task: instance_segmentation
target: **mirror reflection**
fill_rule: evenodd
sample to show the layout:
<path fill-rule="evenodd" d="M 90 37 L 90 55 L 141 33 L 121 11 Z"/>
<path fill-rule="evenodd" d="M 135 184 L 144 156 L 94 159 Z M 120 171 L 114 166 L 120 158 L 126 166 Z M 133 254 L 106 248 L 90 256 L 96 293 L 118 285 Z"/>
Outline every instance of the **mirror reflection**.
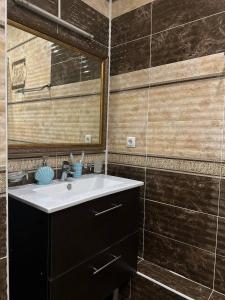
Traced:
<path fill-rule="evenodd" d="M 8 59 L 8 129 L 9 145 L 24 145 L 47 144 L 51 145 L 80 144 L 99 144 L 101 139 L 101 131 L 102 79 L 102 61 L 98 58 L 74 49 L 69 48 L 58 44 L 9 25 L 8 28 L 8 43 L 7 47 Z"/>

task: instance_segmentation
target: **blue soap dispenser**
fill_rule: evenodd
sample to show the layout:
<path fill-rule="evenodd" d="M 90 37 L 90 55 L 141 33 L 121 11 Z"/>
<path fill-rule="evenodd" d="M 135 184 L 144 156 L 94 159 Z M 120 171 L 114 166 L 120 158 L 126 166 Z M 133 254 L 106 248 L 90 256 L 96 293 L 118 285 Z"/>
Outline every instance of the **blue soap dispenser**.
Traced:
<path fill-rule="evenodd" d="M 35 174 L 35 179 L 39 185 L 47 185 L 51 183 L 54 178 L 54 172 L 52 168 L 47 165 L 47 158 L 44 157 L 43 160 L 42 166 L 38 168 L 38 169 Z"/>

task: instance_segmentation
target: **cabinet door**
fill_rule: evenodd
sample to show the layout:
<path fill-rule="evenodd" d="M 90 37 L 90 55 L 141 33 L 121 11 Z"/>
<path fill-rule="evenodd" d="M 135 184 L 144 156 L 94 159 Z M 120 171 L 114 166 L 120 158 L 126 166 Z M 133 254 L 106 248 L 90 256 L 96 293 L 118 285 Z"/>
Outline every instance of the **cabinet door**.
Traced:
<path fill-rule="evenodd" d="M 53 280 L 57 276 L 65 272 L 84 261 L 95 255 L 101 251 L 122 239 L 126 236 L 135 232 L 138 228 L 138 189 L 134 189 L 97 199 L 56 213 L 51 216 L 51 265 L 50 276 Z"/>
<path fill-rule="evenodd" d="M 135 234 L 117 244 L 85 263 L 79 266 L 62 276 L 50 282 L 50 299 L 53 300 L 95 300 L 104 300 L 114 289 L 119 287 L 127 281 L 134 272 L 136 272 L 137 262 L 137 249 L 138 241 L 137 234 Z"/>

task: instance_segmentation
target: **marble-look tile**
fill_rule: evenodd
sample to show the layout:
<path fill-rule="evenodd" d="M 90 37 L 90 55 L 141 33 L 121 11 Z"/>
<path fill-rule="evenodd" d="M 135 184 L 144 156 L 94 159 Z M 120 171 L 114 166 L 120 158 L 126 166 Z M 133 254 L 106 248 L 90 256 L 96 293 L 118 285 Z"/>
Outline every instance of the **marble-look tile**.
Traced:
<path fill-rule="evenodd" d="M 138 91 L 132 91 L 112 94 L 110 97 L 109 106 L 109 138 L 108 143 L 110 151 L 116 151 L 134 153 L 146 153 L 146 137 L 147 115 L 148 93 L 148 89 Z M 127 137 L 136 137 L 136 148 L 127 148 Z"/>
<path fill-rule="evenodd" d="M 183 208 L 189 209 L 200 212 L 217 215 L 218 204 L 219 188 L 219 178 L 213 178 L 209 177 L 178 173 L 171 172 L 165 171 L 160 171 L 151 169 L 147 169 L 146 176 L 146 198 L 152 200 L 163 203 L 172 205 Z"/>
<path fill-rule="evenodd" d="M 125 73 L 139 70 L 149 68 L 150 66 L 150 39 L 149 37 L 145 37 L 128 43 L 113 47 L 111 51 L 111 75 L 116 75 Z"/>
<path fill-rule="evenodd" d="M 0 171 L 0 194 L 4 194 L 6 191 L 6 172 L 4 171 Z"/>
<path fill-rule="evenodd" d="M 122 177 L 135 180 L 142 181 L 144 182 L 145 180 L 145 169 L 136 167 L 116 164 L 108 164 L 108 174 L 114 176 Z M 144 197 L 144 187 L 145 186 L 141 187 L 141 192 L 140 196 L 143 197 Z"/>
<path fill-rule="evenodd" d="M 214 291 L 212 295 L 209 300 L 225 300 L 225 293 L 224 295 L 215 291 Z"/>
<path fill-rule="evenodd" d="M 216 243 L 217 217 L 197 212 L 171 206 L 151 201 L 145 201 L 145 226 L 146 230 L 186 243 L 190 245 L 195 246 L 208 251 L 215 252 Z"/>
<path fill-rule="evenodd" d="M 217 245 L 217 254 L 220 255 L 224 256 L 225 258 L 225 218 L 219 218 L 218 223 L 218 235 L 217 240 L 218 238 Z"/>
<path fill-rule="evenodd" d="M 189 59 L 168 64 L 165 64 L 158 66 L 150 68 L 150 72 L 149 79 L 151 84 L 154 84 L 179 80 L 185 80 L 190 79 L 194 77 L 215 75 L 216 74 L 221 74 L 225 72 L 225 58 L 224 53 L 219 53 L 215 54 L 205 56 Z M 128 75 L 134 80 L 135 74 Z M 111 80 L 113 81 L 113 77 Z M 125 76 L 125 74 L 122 75 Z"/>
<path fill-rule="evenodd" d="M 212 0 L 214 1 L 208 0 L 182 0 L 182 5 L 180 0 L 155 0 L 153 3 L 154 7 L 153 20 L 153 33 L 154 33 L 174 27 L 178 26 L 185 23 L 193 21 L 197 19 L 203 18 L 208 16 L 214 14 L 224 11 L 225 5 L 225 0 Z"/>
<path fill-rule="evenodd" d="M 220 198 L 219 202 L 220 200 L 219 214 L 220 216 L 225 218 L 225 178 L 223 178 L 221 179 L 220 188 Z"/>
<path fill-rule="evenodd" d="M 138 8 L 139 7 L 143 6 L 149 3 L 153 2 L 153 0 L 134 0 L 130 1 L 124 0 L 115 0 L 117 1 L 112 1 L 112 19 L 126 13 Z"/>
<path fill-rule="evenodd" d="M 82 0 L 82 1 L 96 10 L 100 13 L 107 17 L 109 17 L 109 1 L 105 0 L 97 0 L 99 1 L 93 0 Z"/>
<path fill-rule="evenodd" d="M 184 276 L 188 279 L 192 280 L 208 287 L 212 288 L 213 284 L 214 264 L 214 253 L 209 252 L 174 240 L 145 231 L 145 238 L 144 242 L 145 248 L 144 255 L 144 259 L 149 261 L 155 264 Z"/>
<path fill-rule="evenodd" d="M 224 103 L 225 83 L 225 79 L 209 79 L 200 81 L 188 82 L 150 88 L 149 99 L 148 129 L 147 138 L 148 154 L 161 155 L 161 156 L 186 158 L 206 160 L 220 160 L 221 156 L 223 109 Z"/>
<path fill-rule="evenodd" d="M 41 8 L 42 9 L 43 9 L 52 14 L 57 15 L 58 15 L 58 0 L 29 0 L 29 2 Z"/>
<path fill-rule="evenodd" d="M 112 33 L 111 37 L 112 41 L 112 46 L 130 41 L 147 36 L 151 34 L 151 3 L 150 3 L 129 12 L 118 17 L 113 19 L 112 22 Z"/>
<path fill-rule="evenodd" d="M 122 89 L 131 88 L 137 87 L 143 85 L 148 85 L 149 83 L 149 68 L 145 69 L 143 69 L 136 71 L 125 73 L 113 76 L 111 76 L 110 81 L 110 87 L 112 91 L 114 90 L 118 90 Z"/>
<path fill-rule="evenodd" d="M 131 300 L 179 300 L 183 300 L 183 297 L 179 296 L 171 291 L 167 290 L 163 287 L 152 282 L 146 278 L 143 277 L 139 275 L 138 275 L 133 278 L 131 288 Z"/>
<path fill-rule="evenodd" d="M 5 101 L 0 99 L 0 138 L 1 142 L 0 145 L 0 166 L 5 166 L 6 164 L 6 127 L 5 110 Z"/>
<path fill-rule="evenodd" d="M 80 0 L 61 0 L 62 14 L 62 18 L 68 22 L 69 22 L 83 30 L 88 32 L 94 35 L 94 39 L 98 41 L 103 44 L 108 46 L 108 40 L 109 22 L 108 18 L 103 15 L 82 1 Z"/>
<path fill-rule="evenodd" d="M 7 264 L 6 258 L 2 259 L 0 259 L 0 300 L 7 300 L 7 281 L 6 277 L 7 278 L 6 274 Z"/>
<path fill-rule="evenodd" d="M 0 29 L 0 98 L 1 100 L 5 98 L 5 88 L 4 90 L 5 84 L 5 30 L 1 28 Z"/>
<path fill-rule="evenodd" d="M 216 262 L 216 266 L 215 283 L 215 290 L 221 293 L 225 294 L 225 256 L 223 256 L 217 255 Z"/>
<path fill-rule="evenodd" d="M 187 296 L 196 300 L 208 300 L 211 293 L 211 289 L 208 288 L 190 280 L 186 279 L 186 278 L 173 273 L 159 266 L 153 264 L 144 260 L 138 264 L 138 271 L 151 278 Z"/>
<path fill-rule="evenodd" d="M 225 23 L 225 13 L 224 13 L 210 17 L 179 27 L 157 34 L 153 35 L 152 42 L 152 66 L 154 67 L 175 62 L 194 58 L 222 52 L 224 52 L 225 34 L 224 36 L 223 30 Z"/>
<path fill-rule="evenodd" d="M 5 256 L 6 254 L 6 198 L 4 196 L 0 195 L 0 258 Z"/>

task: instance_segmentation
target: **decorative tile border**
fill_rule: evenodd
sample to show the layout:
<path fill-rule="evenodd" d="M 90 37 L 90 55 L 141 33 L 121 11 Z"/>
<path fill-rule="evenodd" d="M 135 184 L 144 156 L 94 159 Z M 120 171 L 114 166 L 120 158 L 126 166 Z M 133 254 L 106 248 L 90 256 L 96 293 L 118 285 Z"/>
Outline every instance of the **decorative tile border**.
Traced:
<path fill-rule="evenodd" d="M 0 194 L 5 194 L 6 184 L 6 175 L 5 171 L 1 172 L 0 173 Z"/>
<path fill-rule="evenodd" d="M 38 167 L 42 165 L 43 157 L 38 157 L 40 158 L 26 159 L 13 159 L 9 160 L 8 165 L 8 171 L 10 172 L 14 172 L 23 170 L 32 171 L 36 170 Z M 64 160 L 68 160 L 70 158 L 67 156 L 55 156 L 53 157 L 49 157 L 47 160 L 48 165 L 52 167 L 53 168 L 60 168 Z M 104 162 L 105 158 L 104 152 L 99 154 L 86 154 L 84 160 L 85 163 L 91 162 L 97 159 L 102 159 Z M 81 156 L 82 155 L 74 155 L 75 160 L 79 161 Z"/>
<path fill-rule="evenodd" d="M 149 168 L 168 170 L 180 172 L 194 173 L 199 174 L 214 176 L 225 176 L 225 165 L 221 165 L 221 163 L 217 162 L 198 161 L 192 160 L 176 159 L 170 158 L 152 157 L 150 156 L 146 157 L 143 155 L 139 155 L 141 156 L 136 155 L 120 154 L 110 153 L 108 157 L 108 163 L 115 163 L 131 165 L 144 167 Z"/>

